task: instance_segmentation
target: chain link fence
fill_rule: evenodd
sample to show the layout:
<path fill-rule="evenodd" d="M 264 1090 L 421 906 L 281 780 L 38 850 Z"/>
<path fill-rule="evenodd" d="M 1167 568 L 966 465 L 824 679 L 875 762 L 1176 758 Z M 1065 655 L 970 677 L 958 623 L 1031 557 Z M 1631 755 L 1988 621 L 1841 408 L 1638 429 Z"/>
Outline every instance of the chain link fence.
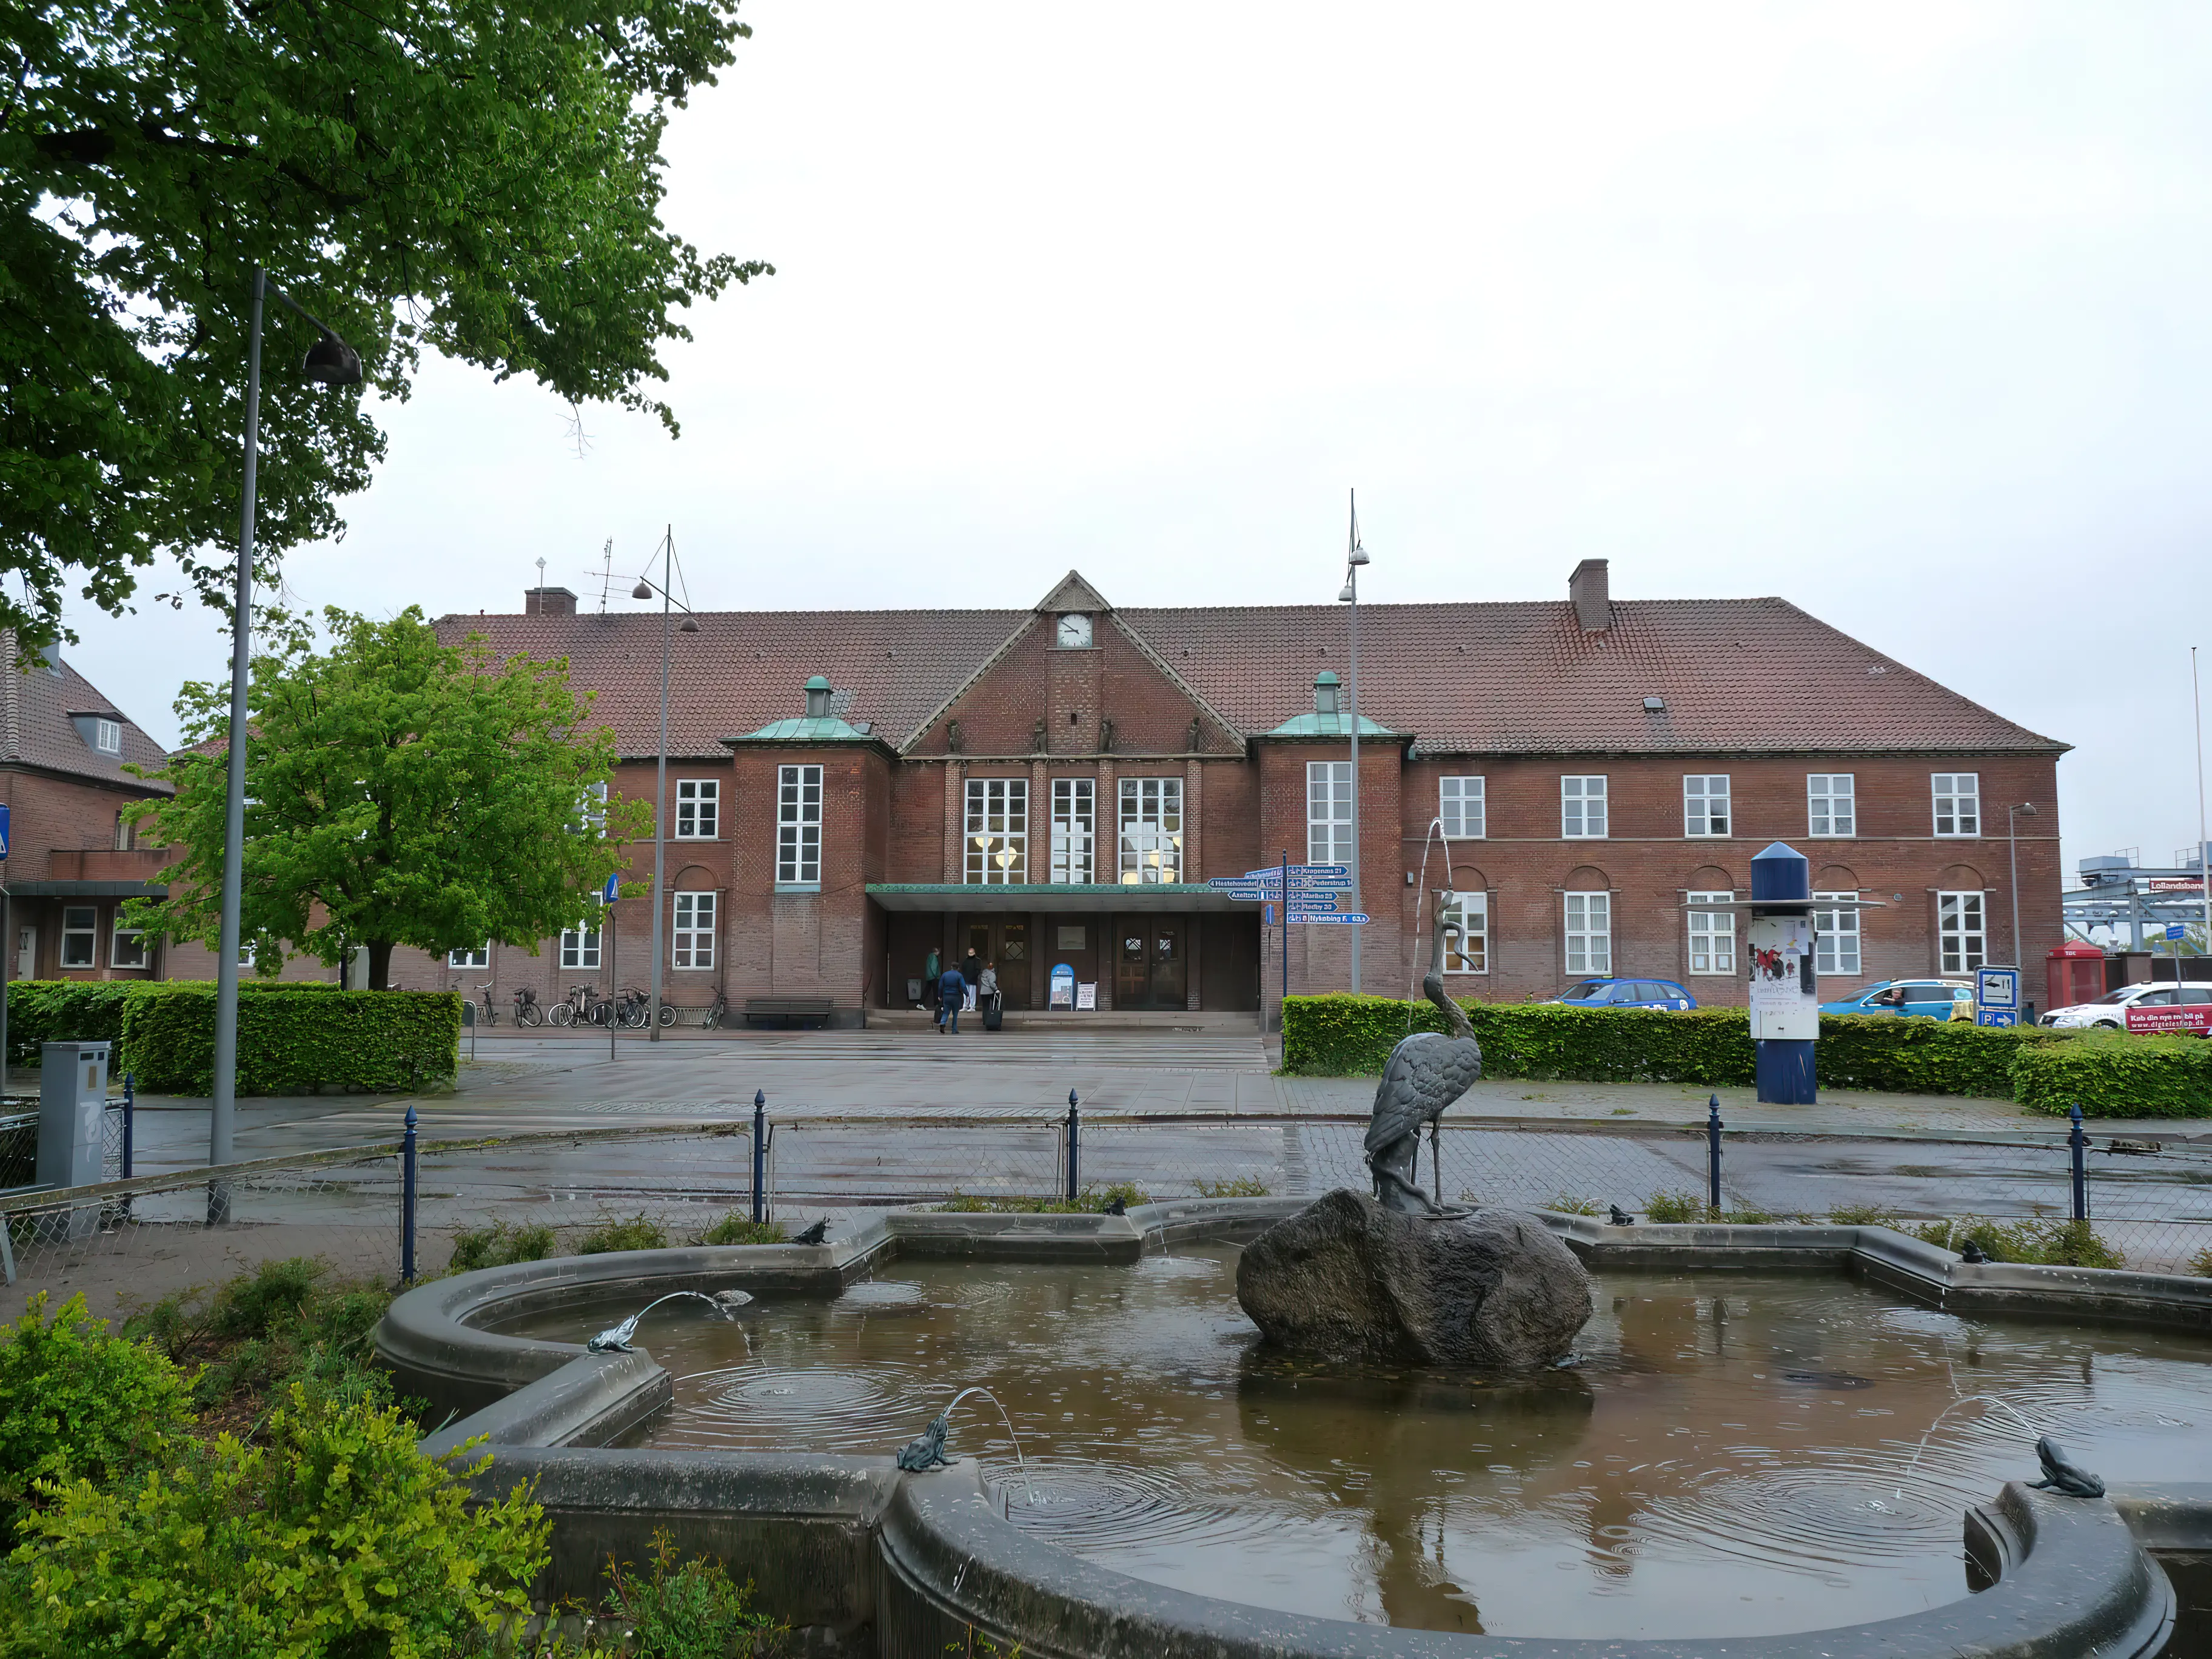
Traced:
<path fill-rule="evenodd" d="M 950 1203 L 986 1207 L 1224 1195 L 1313 1196 L 1341 1185 L 1367 1190 L 1364 1116 L 1155 1115 L 1014 1118 L 812 1117 L 769 1124 L 757 1166 L 749 1121 L 532 1134 L 422 1146 L 416 1162 L 413 1216 L 416 1272 L 442 1271 L 459 1237 L 545 1229 L 551 1253 L 574 1251 L 597 1232 L 634 1222 L 674 1244 L 696 1242 L 758 1213 L 795 1230 L 829 1210 Z M 2212 1149 L 2185 1142 L 2086 1137 L 2080 1151 L 2083 1219 L 2075 1220 L 2074 1150 L 2061 1135 L 1925 1137 L 1723 1132 L 1715 1205 L 1711 1146 L 1704 1130 L 1638 1124 L 1503 1124 L 1462 1117 L 1424 1140 L 1417 1177 L 1443 1201 L 1608 1213 L 1614 1206 L 1643 1220 L 1881 1220 L 1958 1243 L 1972 1234 L 2022 1260 L 2063 1238 L 2082 1263 L 2180 1273 L 2212 1270 Z M 238 1255 L 319 1255 L 349 1275 L 396 1279 L 402 1269 L 407 1154 L 398 1141 L 231 1166 L 221 1174 L 228 1217 L 211 1226 L 209 1172 L 173 1172 L 66 1193 L 0 1193 L 9 1283 L 64 1282 L 100 1261 L 109 1274 L 205 1258 L 210 1278 Z M 21 1144 L 33 1119 L 0 1120 L 0 1158 Z"/>

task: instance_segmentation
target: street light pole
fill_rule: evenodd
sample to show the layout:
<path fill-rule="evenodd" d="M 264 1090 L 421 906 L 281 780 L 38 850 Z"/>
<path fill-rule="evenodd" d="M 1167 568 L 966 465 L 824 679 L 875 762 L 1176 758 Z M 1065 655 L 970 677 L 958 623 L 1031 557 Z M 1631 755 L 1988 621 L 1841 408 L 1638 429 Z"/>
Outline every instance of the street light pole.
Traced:
<path fill-rule="evenodd" d="M 668 712 L 671 670 L 672 610 L 681 607 L 686 614 L 678 630 L 691 634 L 700 631 L 690 606 L 673 599 L 672 525 L 666 526 L 663 543 L 664 572 L 659 585 L 642 576 L 632 593 L 635 599 L 650 599 L 657 588 L 663 599 L 663 654 L 657 758 L 653 878 L 652 897 L 650 1000 L 648 1012 L 648 1042 L 658 1042 L 660 1039 L 663 971 L 665 963 L 664 918 L 666 899 L 664 890 Z"/>
<path fill-rule="evenodd" d="M 1339 599 L 1350 604 L 1348 672 L 1346 693 L 1349 708 L 1351 781 L 1351 854 L 1349 871 L 1353 915 L 1364 910 L 1361 902 L 1359 725 L 1358 691 L 1358 604 L 1357 577 L 1358 568 L 1370 562 L 1360 540 L 1357 524 L 1356 489 L 1352 492 L 1346 580 Z M 1362 991 L 1361 926 L 1356 923 L 1351 927 L 1351 989 L 1355 995 Z M 1286 907 L 1290 895 L 1284 894 Z"/>
<path fill-rule="evenodd" d="M 253 266 L 244 447 L 241 525 L 234 583 L 230 707 L 228 726 L 225 848 L 220 908 L 217 996 L 210 1122 L 210 1164 L 217 1168 L 232 1162 L 234 1144 L 247 697 L 250 672 L 252 568 L 257 499 L 258 405 L 264 296 L 268 293 L 320 331 L 320 337 L 304 359 L 302 373 L 310 380 L 333 386 L 356 384 L 362 379 L 361 360 L 350 346 L 267 279 L 264 268 Z M 217 1180 L 210 1183 L 207 1218 L 210 1224 L 227 1224 L 231 1214 L 228 1182 Z"/>

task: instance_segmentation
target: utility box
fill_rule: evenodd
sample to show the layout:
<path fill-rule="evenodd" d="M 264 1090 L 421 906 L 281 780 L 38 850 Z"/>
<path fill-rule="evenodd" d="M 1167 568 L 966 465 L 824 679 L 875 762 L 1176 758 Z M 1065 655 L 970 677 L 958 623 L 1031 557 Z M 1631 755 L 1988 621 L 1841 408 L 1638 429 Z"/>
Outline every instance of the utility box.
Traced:
<path fill-rule="evenodd" d="M 44 1043 L 36 1176 L 40 1186 L 65 1188 L 94 1185 L 102 1180 L 110 1042 L 105 1042 Z M 99 1218 L 96 1208 L 71 1211 L 64 1224 L 71 1236 L 94 1230 Z"/>

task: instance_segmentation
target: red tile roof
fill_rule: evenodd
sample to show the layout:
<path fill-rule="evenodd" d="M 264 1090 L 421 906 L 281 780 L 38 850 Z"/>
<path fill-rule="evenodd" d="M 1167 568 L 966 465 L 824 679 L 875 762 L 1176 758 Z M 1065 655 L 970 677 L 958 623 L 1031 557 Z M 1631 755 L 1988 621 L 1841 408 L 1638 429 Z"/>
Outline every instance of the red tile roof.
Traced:
<path fill-rule="evenodd" d="M 116 783 L 141 794 L 169 793 L 169 786 L 137 778 L 121 770 L 125 762 L 158 768 L 166 757 L 161 746 L 136 726 L 63 658 L 57 672 L 46 663 L 35 662 L 27 673 L 15 671 L 16 641 L 11 630 L 0 629 L 0 762 Z M 101 755 L 80 732 L 71 715 L 95 715 L 116 720 L 120 727 L 118 756 Z"/>
<path fill-rule="evenodd" d="M 2067 745 L 2012 723 L 1776 598 L 1728 600 L 1613 602 L 1607 630 L 1585 634 L 1568 602 L 1362 605 L 1359 672 L 1360 712 L 1388 727 L 1416 733 L 1418 753 L 2057 753 Z M 1021 624 L 1028 611 L 700 612 L 697 635 L 674 634 L 670 752 L 702 758 L 724 753 L 719 740 L 801 712 L 805 678 L 824 672 L 837 690 L 835 712 L 900 744 Z M 1348 669 L 1346 606 L 1124 608 L 1116 613 L 1214 709 L 1250 735 L 1312 708 L 1312 679 L 1322 668 Z M 446 617 L 438 626 L 448 640 L 479 631 L 500 655 L 568 656 L 574 684 L 593 689 L 625 755 L 653 753 L 659 709 L 660 617 L 626 614 Z"/>

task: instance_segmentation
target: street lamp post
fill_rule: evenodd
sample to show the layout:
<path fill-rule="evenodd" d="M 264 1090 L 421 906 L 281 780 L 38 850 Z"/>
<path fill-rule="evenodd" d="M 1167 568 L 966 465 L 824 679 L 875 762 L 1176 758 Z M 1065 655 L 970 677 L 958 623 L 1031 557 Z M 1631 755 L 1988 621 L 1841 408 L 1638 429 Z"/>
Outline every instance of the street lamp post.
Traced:
<path fill-rule="evenodd" d="M 648 1041 L 658 1042 L 660 1034 L 664 962 L 665 861 L 668 706 L 671 671 L 671 624 L 673 609 L 682 608 L 685 614 L 678 631 L 693 635 L 700 631 L 690 605 L 673 599 L 672 525 L 667 527 L 661 549 L 664 562 L 663 579 L 657 584 L 642 575 L 633 591 L 634 599 L 648 599 L 657 592 L 663 599 L 663 659 L 659 717 L 651 943 L 650 1002 L 648 1012 Z"/>
<path fill-rule="evenodd" d="M 1362 911 L 1359 826 L 1359 717 L 1358 695 L 1358 570 L 1370 562 L 1361 543 L 1357 524 L 1356 490 L 1352 493 L 1346 579 L 1338 598 L 1350 605 L 1348 667 L 1346 693 L 1349 709 L 1351 782 L 1351 856 L 1349 863 L 1350 889 L 1353 915 Z M 1351 927 L 1351 990 L 1356 994 L 1361 992 L 1361 927 L 1357 924 Z M 1289 894 L 1283 895 L 1287 906 Z"/>
<path fill-rule="evenodd" d="M 342 386 L 358 383 L 363 376 L 358 353 L 333 331 L 292 300 L 257 264 L 253 269 L 245 434 L 241 524 L 234 597 L 234 638 L 228 738 L 226 817 L 210 1134 L 210 1164 L 218 1168 L 232 1162 L 234 1113 L 247 695 L 250 671 L 252 567 L 257 495 L 260 370 L 264 295 L 271 292 L 282 304 L 317 327 L 320 337 L 305 355 L 301 373 L 310 382 Z M 218 1179 L 209 1185 L 209 1224 L 226 1223 L 230 1214 L 229 1184 Z"/>
<path fill-rule="evenodd" d="M 2015 815 L 2038 816 L 2038 810 L 2033 802 L 2008 806 L 2008 835 L 2012 921 L 2012 940 L 2015 967 L 2024 973 L 2026 965 L 2021 946 L 2018 887 Z"/>

